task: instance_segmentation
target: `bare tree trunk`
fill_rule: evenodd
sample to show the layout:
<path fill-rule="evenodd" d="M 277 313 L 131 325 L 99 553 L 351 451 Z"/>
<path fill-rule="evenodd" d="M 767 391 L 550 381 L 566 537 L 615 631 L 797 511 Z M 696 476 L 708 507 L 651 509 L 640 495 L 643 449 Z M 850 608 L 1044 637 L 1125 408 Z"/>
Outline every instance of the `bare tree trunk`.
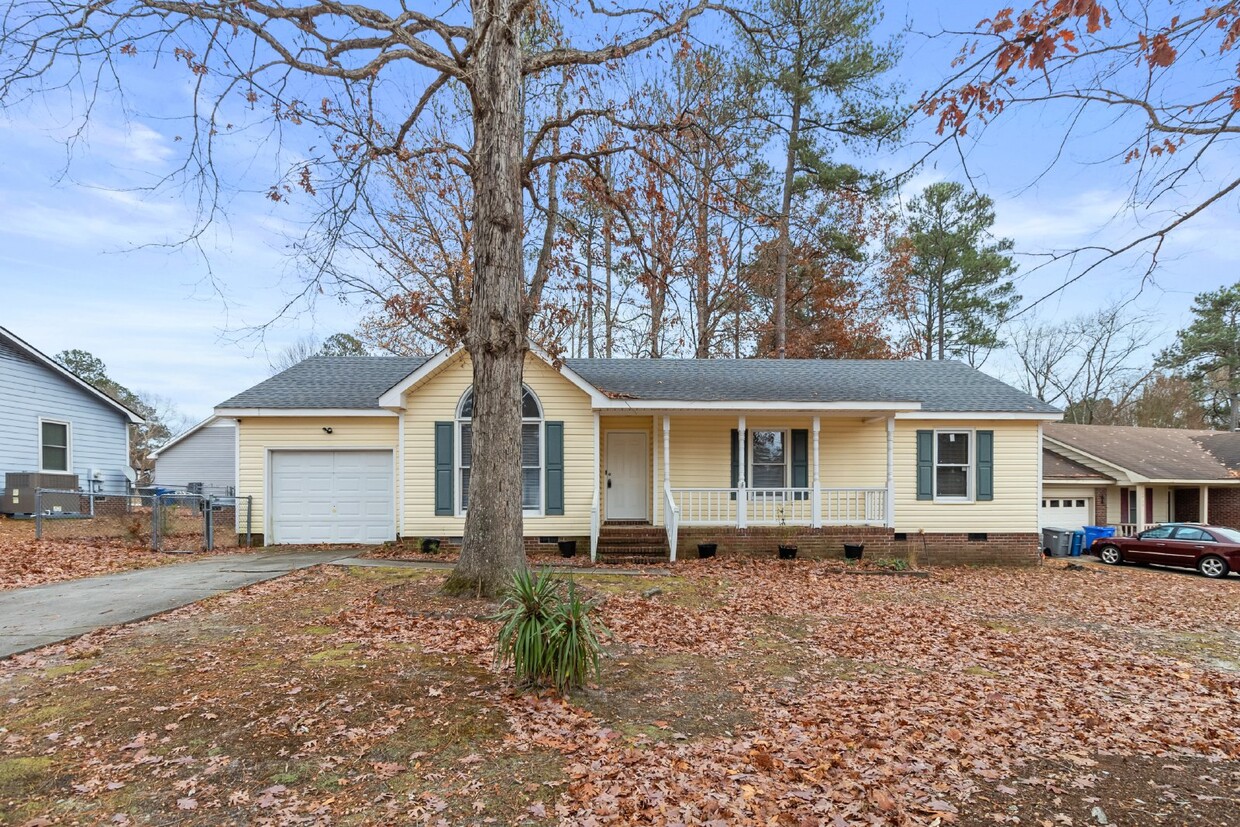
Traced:
<path fill-rule="evenodd" d="M 779 224 L 779 231 L 774 307 L 775 347 L 777 358 L 785 358 L 787 334 L 787 283 L 790 252 L 790 218 L 796 156 L 801 118 L 801 102 L 794 96 L 787 148 Z"/>
<path fill-rule="evenodd" d="M 945 279 L 940 279 L 938 287 L 939 295 L 937 305 L 937 332 L 938 360 L 944 359 L 945 353 Z"/>
<path fill-rule="evenodd" d="M 613 210 L 609 199 L 612 191 L 611 161 L 609 156 L 605 163 L 604 170 L 608 199 L 604 205 L 603 255 L 605 272 L 604 311 L 604 356 L 609 359 L 613 357 L 614 343 L 614 327 L 615 313 L 613 305 L 613 277 L 612 240 L 614 229 Z"/>
<path fill-rule="evenodd" d="M 701 359 L 710 358 L 710 303 L 709 211 L 707 202 L 710 192 L 710 177 L 703 158 L 699 165 L 702 184 L 698 197 L 696 231 L 697 236 L 696 263 L 697 296 L 696 319 L 696 340 L 695 357 Z"/>
<path fill-rule="evenodd" d="M 519 22 L 522 16 L 511 8 L 515 0 L 473 0 L 477 71 L 472 89 L 475 144 L 472 167 L 475 198 L 475 273 L 465 346 L 472 359 L 474 387 L 473 439 L 469 505 L 460 560 L 444 585 L 445 592 L 495 595 L 511 582 L 512 574 L 526 566 L 522 539 L 521 408 L 523 360 L 527 349 L 522 246 L 523 209 L 520 185 L 523 138 Z"/>
<path fill-rule="evenodd" d="M 586 285 L 585 306 L 586 322 L 587 354 L 590 359 L 595 358 L 595 323 L 593 265 L 593 238 L 586 238 Z"/>

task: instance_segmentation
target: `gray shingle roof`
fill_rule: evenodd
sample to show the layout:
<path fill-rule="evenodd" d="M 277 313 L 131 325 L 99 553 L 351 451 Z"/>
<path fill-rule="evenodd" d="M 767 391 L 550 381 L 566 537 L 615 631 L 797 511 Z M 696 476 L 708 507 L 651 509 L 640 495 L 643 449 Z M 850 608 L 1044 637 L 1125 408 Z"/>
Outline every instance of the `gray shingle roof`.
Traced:
<path fill-rule="evenodd" d="M 1048 448 L 1044 448 L 1042 453 L 1043 461 L 1043 478 L 1049 480 L 1087 482 L 1115 482 L 1114 478 L 1107 476 L 1069 458 L 1063 456 Z"/>
<path fill-rule="evenodd" d="M 218 408 L 258 408 L 377 409 L 379 396 L 425 363 L 426 357 L 367 357 L 363 356 L 333 357 L 318 356 L 309 358 L 223 402 Z"/>
<path fill-rule="evenodd" d="M 969 366 L 955 361 L 811 360 L 744 359 L 732 360 L 568 359 L 565 364 L 608 395 L 624 398 L 678 401 L 865 402 L 922 402 L 922 410 L 940 412 L 1058 413 L 1057 409 Z"/>
<path fill-rule="evenodd" d="M 695 401 L 921 403 L 923 410 L 938 412 L 1055 413 L 1057 409 L 962 363 L 951 361 L 811 360 L 568 359 L 565 364 L 603 392 L 615 398 L 685 402 Z M 426 362 L 424 357 L 312 357 L 220 404 L 220 408 L 377 408 L 378 397 Z"/>
<path fill-rule="evenodd" d="M 1221 480 L 1240 478 L 1240 468 L 1235 465 L 1240 459 L 1240 433 L 1180 429 L 1050 423 L 1045 426 L 1044 436 L 1119 467 L 1151 479 L 1204 480 Z"/>

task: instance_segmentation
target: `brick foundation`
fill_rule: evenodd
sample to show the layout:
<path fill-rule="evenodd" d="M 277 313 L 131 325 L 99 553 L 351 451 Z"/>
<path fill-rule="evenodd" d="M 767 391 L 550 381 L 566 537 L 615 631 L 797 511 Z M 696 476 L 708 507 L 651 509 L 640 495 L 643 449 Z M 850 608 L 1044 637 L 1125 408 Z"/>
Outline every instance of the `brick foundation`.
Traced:
<path fill-rule="evenodd" d="M 844 543 L 864 543 L 866 556 L 887 557 L 892 555 L 892 532 L 884 527 L 825 526 L 819 529 L 804 527 L 785 529 L 764 526 L 739 529 L 735 527 L 691 526 L 680 529 L 678 539 L 678 557 L 682 559 L 695 558 L 698 543 L 716 543 L 719 556 L 775 556 L 780 543 L 797 545 L 799 557 L 816 558 L 843 558 Z"/>
<path fill-rule="evenodd" d="M 898 556 L 913 557 L 922 565 L 968 565 L 972 564 L 1026 566 L 1040 565 L 1042 555 L 1042 545 L 1040 535 L 1032 533 L 926 534 L 909 533 L 906 540 L 893 542 L 892 549 Z"/>
<path fill-rule="evenodd" d="M 688 526 L 680 530 L 678 541 L 678 559 L 696 559 L 698 543 L 716 543 L 718 556 L 775 557 L 778 544 L 789 543 L 798 546 L 798 557 L 813 559 L 842 559 L 844 543 L 863 543 L 867 559 L 895 558 L 912 559 L 920 565 L 983 565 L 1038 566 L 1042 556 L 1040 537 L 1036 533 L 938 534 L 897 534 L 885 527 L 826 526 L 819 529 L 801 527 L 791 530 L 774 527 L 753 527 L 745 529 L 731 527 Z M 555 542 L 542 543 L 536 535 L 524 537 L 526 554 L 532 558 L 558 556 L 558 548 Z M 561 536 L 555 540 L 577 540 L 577 556 L 589 556 L 589 536 Z M 441 548 L 459 551 L 460 537 L 441 537 Z M 406 538 L 401 541 L 415 547 L 420 541 L 416 538 Z"/>

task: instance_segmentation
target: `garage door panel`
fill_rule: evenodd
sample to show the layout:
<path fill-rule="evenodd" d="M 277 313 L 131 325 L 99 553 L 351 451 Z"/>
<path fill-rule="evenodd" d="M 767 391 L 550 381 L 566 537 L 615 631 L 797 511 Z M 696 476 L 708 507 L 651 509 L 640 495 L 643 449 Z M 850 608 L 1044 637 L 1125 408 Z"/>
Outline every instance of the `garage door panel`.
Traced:
<path fill-rule="evenodd" d="M 1043 496 L 1040 512 L 1042 526 L 1078 530 L 1083 526 L 1093 524 L 1093 498 Z"/>
<path fill-rule="evenodd" d="M 340 450 L 336 451 L 273 451 L 271 462 L 273 543 L 381 543 L 395 538 L 393 463 L 393 452 L 370 450 Z"/>

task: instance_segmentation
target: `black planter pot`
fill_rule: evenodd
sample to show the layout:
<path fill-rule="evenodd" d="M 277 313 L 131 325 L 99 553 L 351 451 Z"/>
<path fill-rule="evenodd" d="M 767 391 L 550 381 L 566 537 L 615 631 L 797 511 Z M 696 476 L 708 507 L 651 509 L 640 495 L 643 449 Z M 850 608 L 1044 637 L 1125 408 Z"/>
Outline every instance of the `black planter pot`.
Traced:
<path fill-rule="evenodd" d="M 791 560 L 796 558 L 798 547 L 795 545 L 785 545 L 781 544 L 778 548 L 778 557 L 782 560 Z"/>
<path fill-rule="evenodd" d="M 717 550 L 717 543 L 700 543 L 697 545 L 698 555 L 700 559 L 714 558 Z"/>
<path fill-rule="evenodd" d="M 424 538 L 421 542 L 421 546 L 420 546 L 422 553 L 433 554 L 438 554 L 440 550 L 440 546 L 441 542 L 439 538 Z"/>
<path fill-rule="evenodd" d="M 864 544 L 853 544 L 845 543 L 844 548 L 845 558 L 847 559 L 858 560 L 862 558 L 864 549 Z"/>
<path fill-rule="evenodd" d="M 570 558 L 576 555 L 577 540 L 564 540 L 558 542 L 558 546 L 561 556 L 565 558 Z"/>

